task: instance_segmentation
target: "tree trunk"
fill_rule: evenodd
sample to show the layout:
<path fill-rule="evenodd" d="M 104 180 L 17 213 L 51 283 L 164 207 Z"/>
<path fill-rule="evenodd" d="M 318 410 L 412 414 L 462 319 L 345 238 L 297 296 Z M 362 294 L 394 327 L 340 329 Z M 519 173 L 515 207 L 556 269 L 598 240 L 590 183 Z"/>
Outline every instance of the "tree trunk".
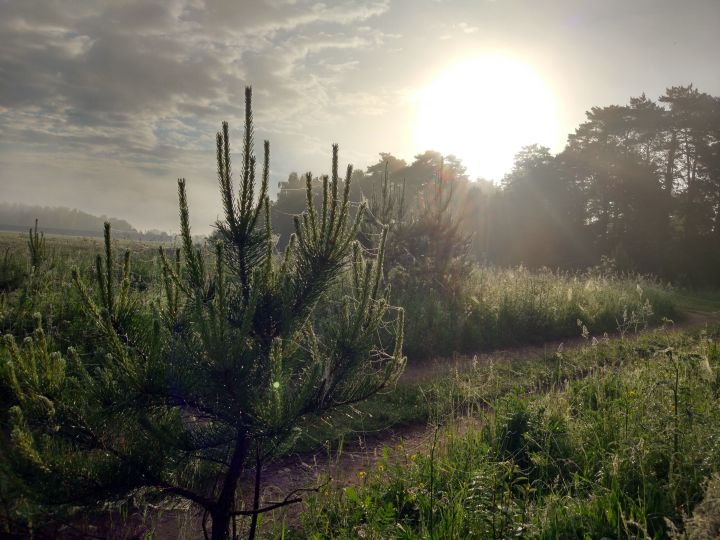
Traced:
<path fill-rule="evenodd" d="M 258 440 L 256 451 L 256 467 L 254 491 L 253 504 L 252 510 L 257 513 L 252 514 L 250 529 L 248 535 L 248 540 L 254 540 L 256 533 L 258 518 L 258 513 L 260 498 L 261 475 L 262 469 L 262 461 L 260 451 L 259 441 Z"/>
<path fill-rule="evenodd" d="M 222 489 L 217 501 L 211 511 L 212 525 L 211 540 L 227 540 L 229 531 L 230 520 L 232 516 L 235 491 L 242 471 L 245 460 L 247 448 L 247 437 L 246 433 L 242 432 L 237 435 L 236 443 L 232 458 L 224 480 Z"/>
<path fill-rule="evenodd" d="M 668 151 L 668 155 L 666 163 L 664 182 L 664 187 L 667 198 L 672 200 L 672 192 L 674 184 L 674 175 L 677 145 L 677 133 L 673 130 L 671 134 L 671 139 Z"/>

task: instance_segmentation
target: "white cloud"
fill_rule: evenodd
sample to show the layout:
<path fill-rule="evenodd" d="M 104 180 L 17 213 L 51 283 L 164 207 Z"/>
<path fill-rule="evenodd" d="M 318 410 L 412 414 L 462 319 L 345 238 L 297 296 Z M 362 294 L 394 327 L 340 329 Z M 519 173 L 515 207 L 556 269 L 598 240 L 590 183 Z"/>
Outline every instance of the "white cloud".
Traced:
<path fill-rule="evenodd" d="M 344 74 L 358 68 L 351 52 L 381 46 L 384 34 L 363 23 L 388 11 L 389 1 L 306 2 L 269 0 L 265 2 L 178 0 L 171 1 L 73 2 L 61 8 L 51 1 L 11 3 L 0 20 L 0 128 L 3 134 L 0 157 L 25 164 L 46 160 L 77 174 L 86 162 L 85 176 L 91 171 L 98 173 L 97 181 L 118 192 L 118 170 L 131 174 L 168 171 L 181 162 L 197 173 L 199 168 L 183 158 L 212 148 L 212 135 L 222 119 L 230 119 L 238 129 L 242 118 L 244 86 L 252 83 L 256 90 L 256 119 L 262 134 L 284 139 L 303 136 L 320 153 L 322 136 L 307 136 L 306 130 L 327 120 L 326 108 Z M 346 97 L 346 106 L 353 102 L 367 112 L 378 109 L 370 97 Z M 5 182 L 21 182 L 20 178 L 6 178 L 21 167 L 4 167 L 2 174 Z M 101 175 L 95 160 L 106 160 L 108 171 Z M 153 193 L 153 187 L 135 183 L 135 190 Z M 208 190 L 215 190 L 212 176 L 203 180 Z M 18 147 L 27 158 L 19 159 Z M 333 58 L 333 51 L 343 53 Z"/>

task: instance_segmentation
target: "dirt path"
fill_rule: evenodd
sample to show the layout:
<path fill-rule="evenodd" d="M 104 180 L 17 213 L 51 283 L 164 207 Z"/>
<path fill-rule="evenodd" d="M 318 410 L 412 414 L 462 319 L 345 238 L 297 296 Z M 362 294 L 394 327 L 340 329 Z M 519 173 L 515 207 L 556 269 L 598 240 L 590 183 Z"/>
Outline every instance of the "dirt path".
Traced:
<path fill-rule="evenodd" d="M 384 457 L 386 449 L 392 449 L 392 459 L 411 459 L 413 455 L 429 452 L 437 436 L 442 441 L 449 433 L 461 433 L 469 427 L 469 419 L 460 419 L 460 423 L 444 426 L 429 425 L 425 422 L 397 428 L 391 427 L 371 436 L 358 436 L 354 439 L 346 441 L 341 452 L 328 451 L 291 455 L 267 467 L 264 473 L 263 499 L 268 500 L 281 500 L 287 493 L 300 488 L 310 488 L 327 483 L 332 487 L 339 487 L 361 483 L 364 475 L 373 470 Z M 548 342 L 538 345 L 501 349 L 472 356 L 458 356 L 436 360 L 419 365 L 409 365 L 398 384 L 419 384 L 457 371 L 461 373 L 479 362 L 512 362 L 521 359 L 545 358 L 549 354 L 555 353 L 561 345 L 565 351 L 587 346 L 588 340 L 579 336 L 568 339 Z M 720 312 L 686 311 L 683 322 L 670 326 L 669 331 L 678 332 L 702 328 L 709 324 L 720 323 Z M 276 520 L 285 519 L 292 522 L 302 508 L 301 504 L 278 513 Z M 608 334 L 610 339 L 620 339 L 619 333 Z M 638 333 L 639 335 L 659 330 L 651 328 Z"/>
<path fill-rule="evenodd" d="M 380 462 L 386 449 L 390 448 L 394 460 L 410 460 L 415 455 L 429 452 L 434 441 L 443 441 L 449 431 L 456 433 L 464 431 L 467 426 L 461 423 L 447 426 L 429 426 L 425 423 L 387 429 L 370 436 L 359 436 L 345 441 L 341 452 L 337 447 L 288 456 L 267 466 L 263 473 L 262 501 L 281 501 L 290 493 L 297 490 L 308 490 L 320 486 L 334 488 L 361 483 L 368 472 L 374 470 Z M 488 362 L 511 362 L 521 359 L 542 358 L 557 351 L 561 344 L 566 351 L 587 345 L 587 339 L 579 337 L 548 342 L 541 345 L 509 348 L 471 356 L 459 356 L 431 361 L 418 366 L 409 365 L 398 384 L 419 384 L 457 371 L 462 373 L 473 364 Z M 157 515 L 154 521 L 154 538 L 203 538 L 201 515 L 173 511 Z M 686 311 L 684 320 L 669 330 L 675 332 L 700 328 L 713 323 L 720 323 L 720 312 Z M 128 517 L 133 525 L 126 525 L 121 536 L 118 531 L 97 531 L 98 536 L 114 538 L 143 538 L 142 531 L 147 531 L 146 521 L 140 514 Z M 279 526 L 282 521 L 294 523 L 303 507 L 303 502 L 264 516 L 265 527 Z M 242 479 L 248 493 L 252 491 L 252 470 Z M 619 339 L 619 334 L 608 336 L 612 339 Z M 303 497 L 308 493 L 299 492 L 298 496 Z"/>

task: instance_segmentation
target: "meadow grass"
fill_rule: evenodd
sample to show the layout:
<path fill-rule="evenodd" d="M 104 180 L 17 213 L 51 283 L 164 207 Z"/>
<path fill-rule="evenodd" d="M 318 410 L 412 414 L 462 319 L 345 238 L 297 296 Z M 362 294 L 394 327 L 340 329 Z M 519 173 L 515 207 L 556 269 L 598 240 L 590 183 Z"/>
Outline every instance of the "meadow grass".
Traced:
<path fill-rule="evenodd" d="M 664 318 L 676 319 L 680 315 L 674 300 L 675 290 L 644 276 L 604 275 L 596 272 L 575 274 L 546 270 L 532 272 L 523 267 L 504 269 L 476 266 L 458 290 L 451 295 L 428 288 L 396 288 L 392 301 L 406 309 L 405 351 L 411 363 L 458 353 L 472 354 L 497 348 L 549 341 L 579 335 L 585 329 L 594 335 L 620 330 L 629 331 L 660 322 Z M 46 239 L 46 260 L 34 273 L 30 266 L 26 234 L 0 232 L 0 332 L 22 335 L 33 330 L 32 315 L 36 310 L 52 321 L 78 317 L 77 297 L 71 287 L 70 271 L 76 266 L 90 283 L 95 256 L 102 251 L 102 240 L 97 238 L 50 236 Z M 159 243 L 115 240 L 118 252 L 130 249 L 132 286 L 146 306 L 160 294 Z M 67 331 L 58 330 L 55 335 L 71 338 Z"/>
<path fill-rule="evenodd" d="M 0 233 L 0 334 L 11 333 L 20 339 L 30 334 L 34 328 L 33 314 L 40 313 L 43 317 L 49 338 L 65 348 L 71 345 L 77 346 L 88 339 L 87 322 L 82 314 L 80 299 L 72 283 L 71 272 L 74 266 L 88 282 L 95 271 L 95 256 L 103 251 L 102 239 L 81 237 L 51 236 L 46 237 L 43 261 L 39 268 L 32 268 L 30 261 L 27 233 Z M 121 240 L 113 240 L 118 254 L 130 249 L 132 262 L 131 289 L 142 296 L 143 303 L 148 304 L 159 295 L 159 277 L 158 243 Z"/>
<path fill-rule="evenodd" d="M 531 271 L 523 267 L 507 269 L 477 266 L 462 285 L 452 296 L 428 289 L 409 289 L 397 294 L 395 301 L 414 315 L 406 321 L 406 350 L 410 360 L 461 353 L 472 353 L 504 347 L 543 342 L 575 336 L 585 331 L 595 335 L 616 331 L 629 332 L 658 323 L 664 318 L 676 319 L 679 315 L 673 300 L 674 291 L 669 287 L 649 277 L 634 275 L 604 275 L 598 272 L 571 273 L 547 270 Z"/>
<path fill-rule="evenodd" d="M 716 472 L 718 431 L 717 400 L 720 382 L 716 336 L 685 338 L 657 332 L 631 340 L 636 331 L 682 314 L 677 306 L 702 312 L 718 308 L 718 293 L 678 291 L 645 277 L 578 273 L 476 267 L 456 295 L 444 299 L 431 292 L 404 290 L 399 296 L 407 312 L 408 375 L 396 388 L 325 418 L 324 425 L 306 425 L 293 451 L 312 450 L 362 432 L 381 434 L 387 427 L 438 425 L 436 441 L 428 453 L 406 454 L 402 447 L 390 449 L 358 485 L 338 490 L 330 487 L 312 500 L 302 519 L 303 530 L 284 530 L 285 537 L 450 538 L 660 536 L 682 525 L 682 519 L 703 497 L 704 482 Z M 32 313 L 41 313 L 53 346 L 91 351 L 98 336 L 84 317 L 69 276 L 76 266 L 88 279 L 94 271 L 94 257 L 102 249 L 99 239 L 47 237 L 46 259 L 39 269 L 29 268 L 26 235 L 0 233 L 0 332 L 25 337 L 33 327 Z M 132 289 L 150 314 L 151 303 L 161 298 L 157 243 L 117 241 L 119 248 L 132 250 Z M 575 350 L 553 347 L 541 353 L 499 361 L 472 352 L 584 336 L 588 345 Z M 472 353 L 465 360 L 436 361 L 437 371 L 413 378 L 413 371 L 433 354 Z M 621 339 L 613 342 L 602 334 L 616 331 Z"/>
<path fill-rule="evenodd" d="M 633 331 L 658 322 L 664 317 L 678 318 L 674 303 L 675 291 L 647 278 L 635 276 L 604 276 L 596 273 L 572 274 L 547 271 L 531 272 L 525 268 L 503 269 L 477 267 L 452 301 L 436 296 L 433 292 L 405 290 L 397 298 L 406 310 L 406 349 L 411 369 L 437 355 L 472 354 L 497 348 L 578 336 L 582 333 L 599 336 L 605 331 Z M 88 283 L 93 283 L 94 258 L 102 249 L 102 239 L 55 236 L 46 237 L 46 258 L 40 269 L 33 271 L 30 267 L 26 233 L 0 233 L 0 253 L 5 253 L 6 266 L 0 265 L 0 282 L 4 279 L 10 284 L 0 291 L 0 334 L 11 333 L 21 339 L 34 329 L 33 313 L 41 312 L 50 341 L 63 350 L 69 346 L 90 351 L 96 342 L 97 332 L 84 318 L 78 294 L 71 282 L 71 268 L 78 267 Z M 458 387 L 444 383 L 444 374 L 439 381 L 401 381 L 398 386 L 353 408 L 335 413 L 322 426 L 307 426 L 298 442 L 297 450 L 308 450 L 356 433 L 381 433 L 388 428 L 422 423 L 441 414 L 446 415 L 466 403 L 466 396 L 458 393 Z M 115 240 L 117 251 L 131 250 L 131 287 L 150 314 L 152 302 L 162 298 L 158 243 Z M 534 358 L 525 369 L 534 369 L 545 361 Z"/>
<path fill-rule="evenodd" d="M 284 538 L 661 538 L 683 529 L 684 521 L 703 498 L 706 485 L 720 467 L 720 410 L 717 406 L 720 389 L 720 350 L 717 331 L 695 335 L 654 333 L 639 339 L 596 344 L 564 355 L 561 372 L 548 365 L 529 372 L 516 363 L 512 369 L 522 373 L 522 379 L 498 371 L 495 366 L 478 366 L 473 373 L 453 383 L 460 388 L 472 377 L 477 393 L 472 421 L 463 431 L 454 426 L 438 429 L 434 444 L 423 453 L 409 455 L 402 446 L 390 449 L 355 485 L 330 488 L 312 499 L 301 519 L 302 529 L 284 530 Z M 690 523 L 697 528 L 713 525 L 718 517 L 706 514 Z M 713 498 L 701 508 L 713 508 Z M 527 391 L 533 386 L 545 392 Z"/>

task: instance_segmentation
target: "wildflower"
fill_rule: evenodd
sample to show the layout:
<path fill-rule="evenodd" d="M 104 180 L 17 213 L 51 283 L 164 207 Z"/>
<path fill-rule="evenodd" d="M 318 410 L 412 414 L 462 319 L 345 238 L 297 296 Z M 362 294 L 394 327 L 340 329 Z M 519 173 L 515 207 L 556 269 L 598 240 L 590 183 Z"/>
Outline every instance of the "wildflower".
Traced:
<path fill-rule="evenodd" d="M 360 471 L 358 471 L 357 475 L 361 480 L 365 478 L 366 476 L 366 472 L 362 470 Z"/>
<path fill-rule="evenodd" d="M 410 456 L 410 460 L 414 462 L 415 462 L 417 458 L 417 454 L 413 454 Z"/>
<path fill-rule="evenodd" d="M 272 385 L 274 389 L 279 389 L 280 385 L 281 384 L 277 381 L 274 381 Z"/>

